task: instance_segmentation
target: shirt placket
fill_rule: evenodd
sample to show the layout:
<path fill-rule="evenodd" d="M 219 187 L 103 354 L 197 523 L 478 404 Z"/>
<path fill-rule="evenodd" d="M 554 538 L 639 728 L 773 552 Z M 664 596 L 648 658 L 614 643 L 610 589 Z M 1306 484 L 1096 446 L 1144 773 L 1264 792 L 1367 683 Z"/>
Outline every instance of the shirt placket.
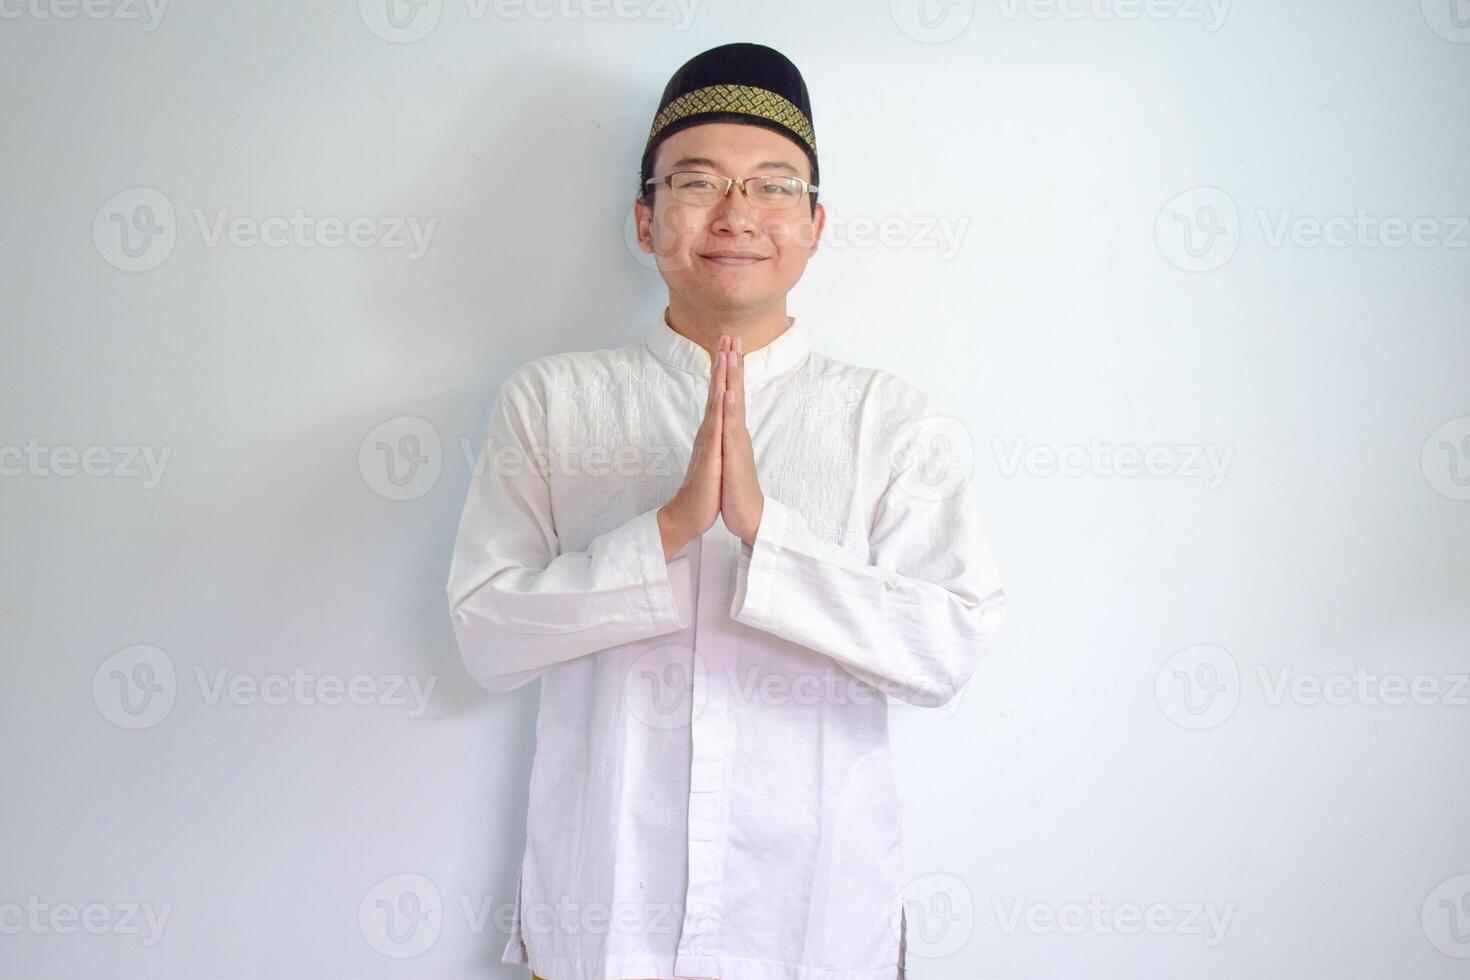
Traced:
<path fill-rule="evenodd" d="M 699 709 L 691 717 L 691 759 L 687 833 L 688 875 L 684 913 L 674 972 L 680 976 L 714 976 L 724 896 L 723 881 L 724 842 L 727 807 L 725 773 L 731 703 L 730 663 L 734 646 L 728 616 L 733 572 L 740 542 L 718 521 L 699 541 L 699 587 L 695 605 L 694 654 L 702 669 L 693 670 L 694 686 L 691 703 Z"/>

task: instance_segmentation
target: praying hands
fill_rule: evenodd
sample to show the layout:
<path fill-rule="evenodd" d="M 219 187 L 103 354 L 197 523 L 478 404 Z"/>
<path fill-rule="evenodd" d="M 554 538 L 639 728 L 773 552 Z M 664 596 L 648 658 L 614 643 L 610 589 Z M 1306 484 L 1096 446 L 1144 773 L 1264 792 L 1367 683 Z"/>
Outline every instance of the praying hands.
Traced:
<path fill-rule="evenodd" d="M 743 356 L 740 339 L 722 335 L 713 361 L 704 417 L 696 433 L 685 479 L 672 499 L 657 512 L 666 561 L 689 541 L 707 531 L 719 515 L 728 530 L 752 548 L 763 511 L 764 498 L 759 484 L 751 438 L 745 423 Z"/>

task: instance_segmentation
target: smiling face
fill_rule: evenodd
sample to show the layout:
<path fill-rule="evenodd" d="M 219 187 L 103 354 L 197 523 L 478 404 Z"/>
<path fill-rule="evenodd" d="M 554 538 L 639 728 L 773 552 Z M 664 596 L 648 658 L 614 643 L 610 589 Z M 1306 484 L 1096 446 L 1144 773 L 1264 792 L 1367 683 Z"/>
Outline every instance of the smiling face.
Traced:
<path fill-rule="evenodd" d="M 754 209 L 735 185 L 725 198 L 708 207 L 675 202 L 667 185 L 657 187 L 651 209 L 639 201 L 634 207 L 641 250 L 654 255 L 672 297 L 689 308 L 722 315 L 754 313 L 774 307 L 784 308 L 784 298 L 800 278 L 810 257 L 815 254 L 826 214 L 819 203 L 813 212 L 809 195 L 791 207 L 778 210 Z M 765 127 L 735 123 L 706 123 L 683 129 L 660 143 L 653 164 L 652 177 L 684 170 L 700 171 L 735 178 L 772 174 L 811 179 L 810 162 L 798 143 Z"/>

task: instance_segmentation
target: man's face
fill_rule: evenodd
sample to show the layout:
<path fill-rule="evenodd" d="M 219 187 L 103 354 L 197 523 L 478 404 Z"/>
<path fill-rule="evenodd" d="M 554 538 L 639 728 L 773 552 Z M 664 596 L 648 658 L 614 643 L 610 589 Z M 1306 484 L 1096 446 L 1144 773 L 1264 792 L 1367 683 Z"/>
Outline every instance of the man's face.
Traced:
<path fill-rule="evenodd" d="M 657 187 L 652 210 L 637 202 L 635 212 L 640 248 L 654 256 L 671 294 L 693 308 L 724 312 L 756 311 L 780 303 L 803 274 L 808 259 L 815 253 L 826 213 L 819 203 L 813 213 L 809 194 L 788 209 L 755 209 L 735 185 L 726 197 L 707 207 L 675 202 L 667 185 Z M 737 179 L 757 175 L 788 175 L 811 181 L 810 161 L 796 142 L 761 126 L 732 123 L 707 123 L 681 130 L 661 143 L 654 158 L 653 178 L 677 171 L 700 171 Z M 747 259 L 721 257 L 731 252 L 754 257 Z"/>

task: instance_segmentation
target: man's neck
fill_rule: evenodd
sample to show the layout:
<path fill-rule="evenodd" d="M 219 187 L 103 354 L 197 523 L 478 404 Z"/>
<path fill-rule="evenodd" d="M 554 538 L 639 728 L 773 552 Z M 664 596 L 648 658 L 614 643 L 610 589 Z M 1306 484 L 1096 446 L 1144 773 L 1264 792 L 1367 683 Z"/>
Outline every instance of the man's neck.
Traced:
<path fill-rule="evenodd" d="M 784 302 L 768 309 L 754 312 L 733 312 L 727 315 L 717 312 L 695 311 L 671 299 L 664 313 L 666 322 L 676 332 L 700 345 L 713 355 L 723 334 L 742 339 L 742 353 L 746 355 L 765 346 L 787 330 L 788 320 Z"/>

